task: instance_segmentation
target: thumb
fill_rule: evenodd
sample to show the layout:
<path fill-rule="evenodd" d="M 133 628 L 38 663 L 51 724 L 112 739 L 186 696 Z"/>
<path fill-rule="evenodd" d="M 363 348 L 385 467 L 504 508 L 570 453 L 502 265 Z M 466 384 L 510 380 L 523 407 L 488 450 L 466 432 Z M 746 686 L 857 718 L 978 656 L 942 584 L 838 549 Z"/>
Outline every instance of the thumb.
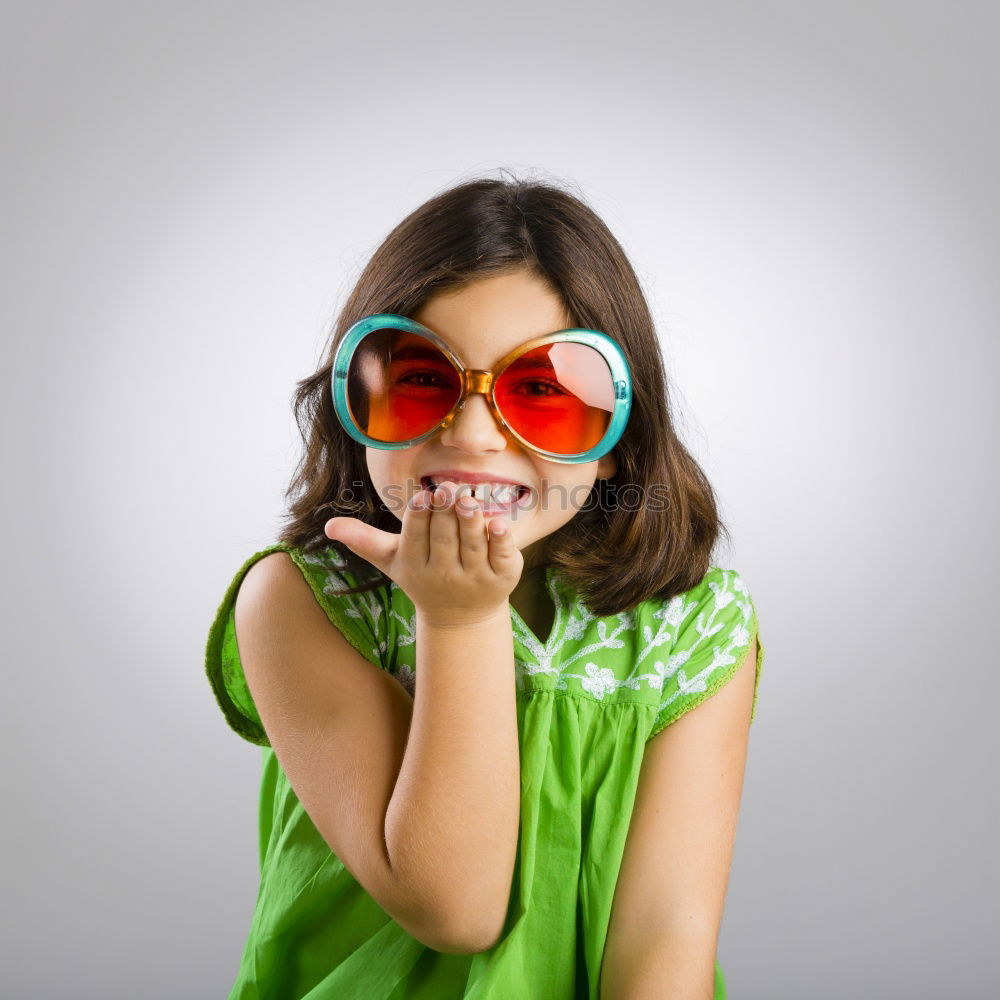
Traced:
<path fill-rule="evenodd" d="M 356 518 L 340 516 L 329 519 L 324 526 L 325 534 L 331 539 L 341 542 L 358 555 L 388 575 L 387 568 L 392 560 L 398 547 L 399 536 L 383 531 Z"/>

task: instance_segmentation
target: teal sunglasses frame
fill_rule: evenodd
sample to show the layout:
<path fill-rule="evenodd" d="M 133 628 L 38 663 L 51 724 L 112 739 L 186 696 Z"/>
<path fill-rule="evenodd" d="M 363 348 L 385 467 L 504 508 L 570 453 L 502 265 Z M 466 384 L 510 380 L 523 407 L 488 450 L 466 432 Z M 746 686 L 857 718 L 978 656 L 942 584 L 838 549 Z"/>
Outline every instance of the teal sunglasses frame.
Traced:
<path fill-rule="evenodd" d="M 436 333 L 417 321 L 396 313 L 381 313 L 362 317 L 347 330 L 335 353 L 331 374 L 331 391 L 336 415 L 347 434 L 362 445 L 380 450 L 395 450 L 415 446 L 451 425 L 473 393 L 482 392 L 496 421 L 525 448 L 547 460 L 568 464 L 584 463 L 598 459 L 611 450 L 620 439 L 628 422 L 632 401 L 632 374 L 623 351 L 611 337 L 599 331 L 582 328 L 568 328 L 533 338 L 510 352 L 491 370 L 469 369 L 453 349 Z M 608 364 L 614 385 L 614 406 L 608 426 L 601 440 L 588 451 L 572 455 L 549 452 L 527 441 L 509 425 L 496 403 L 494 392 L 495 381 L 512 361 L 535 347 L 560 342 L 572 342 L 585 344 L 597 350 Z M 396 329 L 417 334 L 433 342 L 449 360 L 463 379 L 461 394 L 449 413 L 436 425 L 417 437 L 401 442 L 383 442 L 370 437 L 353 421 L 348 400 L 347 383 L 350 363 L 358 346 L 368 334 L 381 329 Z"/>

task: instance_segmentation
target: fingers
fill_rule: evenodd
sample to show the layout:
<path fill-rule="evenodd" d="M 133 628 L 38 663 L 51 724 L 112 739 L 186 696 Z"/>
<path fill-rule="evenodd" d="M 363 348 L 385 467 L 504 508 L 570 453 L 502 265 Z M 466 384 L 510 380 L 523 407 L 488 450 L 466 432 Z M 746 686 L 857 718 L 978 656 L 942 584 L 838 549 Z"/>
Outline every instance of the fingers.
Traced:
<path fill-rule="evenodd" d="M 327 521 L 324 527 L 325 534 L 333 540 L 339 541 L 383 572 L 390 564 L 399 544 L 397 536 L 366 524 L 355 518 L 339 516 Z"/>
<path fill-rule="evenodd" d="M 480 503 L 471 495 L 470 487 L 449 481 L 439 485 L 436 490 L 422 489 L 412 496 L 405 509 L 400 536 L 385 535 L 397 543 L 399 555 L 405 563 L 418 569 L 444 573 L 457 565 L 468 573 L 484 567 L 500 575 L 518 577 L 520 554 L 514 538 L 512 525 L 505 515 L 484 516 Z M 339 538 L 364 557 L 379 565 L 368 553 L 378 556 L 380 539 L 366 537 L 362 530 L 368 527 L 352 518 L 335 518 L 327 523 L 327 536 Z"/>
<path fill-rule="evenodd" d="M 430 517 L 428 566 L 443 570 L 459 561 L 459 532 L 456 518 L 449 509 L 452 505 L 456 494 L 457 484 L 449 481 L 441 484 L 435 491 L 431 500 L 433 517 Z"/>
<path fill-rule="evenodd" d="M 461 563 L 464 569 L 469 570 L 488 564 L 488 554 L 489 544 L 486 533 L 484 516 L 481 505 L 472 497 L 467 488 L 455 502 L 459 533 Z"/>
<path fill-rule="evenodd" d="M 420 489 L 412 496 L 404 513 L 400 536 L 401 554 L 405 560 L 420 568 L 425 568 L 429 557 L 429 536 L 432 508 L 432 495 L 429 489 Z"/>
<path fill-rule="evenodd" d="M 504 516 L 495 516 L 488 523 L 489 535 L 488 552 L 490 565 L 495 573 L 499 575 L 507 575 L 520 576 L 521 568 L 518 564 L 523 559 L 517 547 L 514 537 L 511 523 Z"/>
<path fill-rule="evenodd" d="M 469 570 L 488 565 L 496 574 L 508 575 L 521 557 L 515 542 L 511 522 L 504 515 L 492 515 L 488 518 L 483 514 L 481 504 L 471 495 L 468 487 L 464 487 L 454 505 L 458 521 L 461 563 L 464 569 Z"/>

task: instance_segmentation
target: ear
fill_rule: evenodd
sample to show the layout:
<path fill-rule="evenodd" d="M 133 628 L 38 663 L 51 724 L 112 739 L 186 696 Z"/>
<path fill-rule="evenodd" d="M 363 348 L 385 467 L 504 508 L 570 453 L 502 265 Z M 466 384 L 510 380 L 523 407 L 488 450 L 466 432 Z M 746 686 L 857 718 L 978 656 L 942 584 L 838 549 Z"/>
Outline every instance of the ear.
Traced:
<path fill-rule="evenodd" d="M 597 478 L 609 479 L 614 476 L 617 470 L 617 461 L 615 455 L 615 449 L 613 449 L 598 460 L 597 474 Z"/>

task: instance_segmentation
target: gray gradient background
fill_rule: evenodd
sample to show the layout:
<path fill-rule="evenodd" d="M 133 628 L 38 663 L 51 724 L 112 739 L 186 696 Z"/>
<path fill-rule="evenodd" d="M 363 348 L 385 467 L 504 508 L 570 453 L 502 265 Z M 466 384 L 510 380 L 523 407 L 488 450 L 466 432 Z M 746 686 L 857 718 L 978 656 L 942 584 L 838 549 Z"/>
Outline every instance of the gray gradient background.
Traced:
<path fill-rule="evenodd" d="M 648 293 L 664 342 L 681 430 L 717 488 L 735 543 L 721 560 L 744 573 L 756 601 L 767 651 L 719 952 L 733 998 L 944 998 L 992 995 L 996 917 L 997 479 L 998 259 L 997 16 L 987 3 L 768 3 L 751 5 L 447 4 L 21 4 L 3 16 L 3 438 L 5 546 L 2 993 L 10 997 L 224 997 L 234 979 L 257 893 L 256 813 L 259 752 L 227 729 L 202 670 L 211 617 L 242 559 L 272 541 L 298 446 L 289 404 L 294 382 L 313 370 L 331 318 L 374 246 L 403 215 L 449 184 L 502 167 L 576 185 L 624 244 Z"/>

